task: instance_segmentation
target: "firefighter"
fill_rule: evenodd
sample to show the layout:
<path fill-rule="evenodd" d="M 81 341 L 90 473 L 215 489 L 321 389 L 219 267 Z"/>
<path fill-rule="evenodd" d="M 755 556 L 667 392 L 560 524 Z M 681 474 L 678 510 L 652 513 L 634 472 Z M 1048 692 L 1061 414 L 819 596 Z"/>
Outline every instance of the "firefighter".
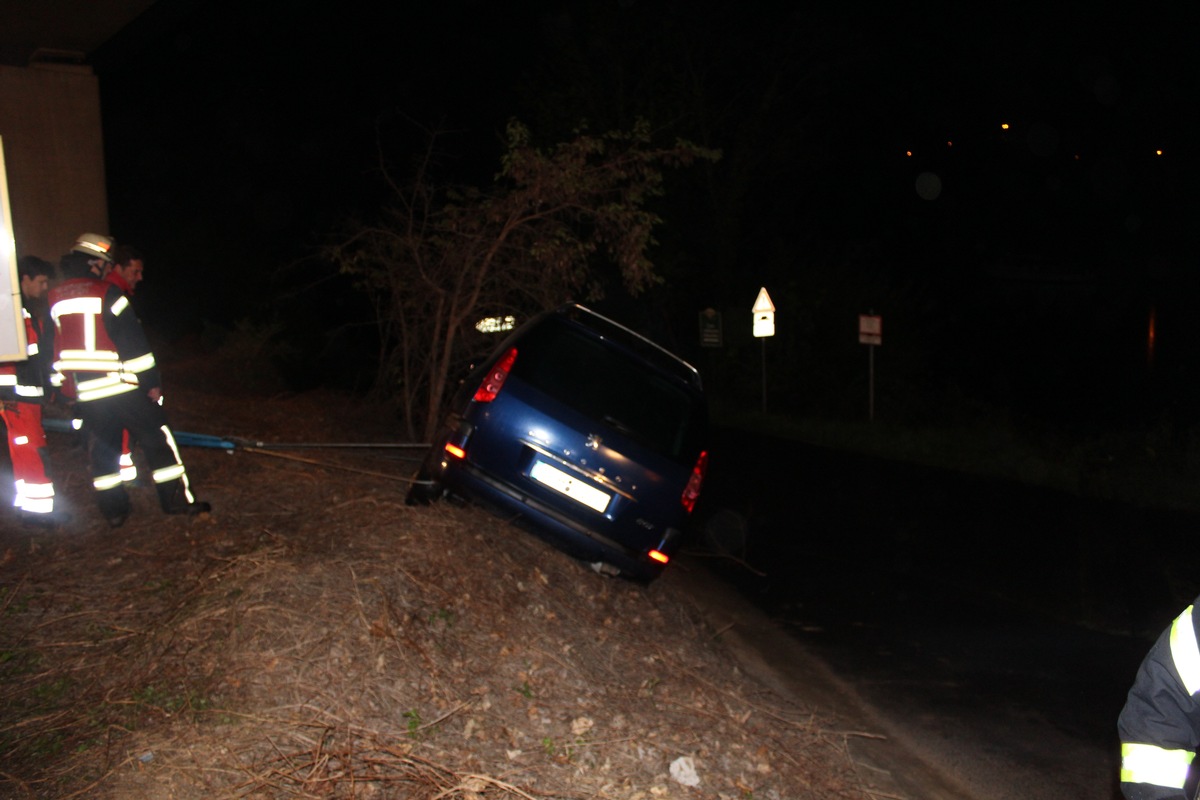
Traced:
<path fill-rule="evenodd" d="M 111 527 L 123 526 L 130 512 L 130 501 L 119 471 L 123 431 L 128 430 L 141 446 L 163 513 L 194 515 L 210 511 L 210 504 L 195 499 L 177 446 L 162 409 L 160 372 L 143 330 L 123 289 L 100 278 L 111 258 L 112 239 L 85 233 L 59 264 L 65 280 L 50 292 L 51 315 L 56 327 L 55 368 L 64 375 L 64 390 L 72 394 L 87 437 L 90 464 L 98 506 Z"/>
<path fill-rule="evenodd" d="M 105 276 L 106 280 L 119 286 L 127 294 L 132 297 L 135 293 L 138 285 L 143 279 L 144 271 L 144 259 L 139 250 L 131 246 L 125 245 L 119 245 L 112 250 L 112 263 Z"/>
<path fill-rule="evenodd" d="M 144 262 L 141 252 L 128 245 L 117 245 L 110 253 L 112 261 L 102 278 L 119 287 L 131 300 L 143 276 Z M 122 480 L 128 485 L 137 482 L 137 469 L 132 458 L 132 443 L 130 439 L 129 431 L 124 431 L 122 437 L 122 447 L 119 463 Z"/>
<path fill-rule="evenodd" d="M 1162 633 L 1143 660 L 1118 720 L 1118 730 L 1122 749 L 1121 790 L 1126 800 L 1189 800 L 1195 796 L 1196 782 L 1190 768 L 1200 741 L 1200 649 L 1198 645 L 1200 616 L 1198 596 Z"/>
<path fill-rule="evenodd" d="M 6 428 L 15 486 L 14 505 L 27 527 L 55 528 L 69 521 L 71 515 L 55 508 L 55 493 L 50 471 L 47 443 L 42 422 L 43 405 L 55 387 L 49 364 L 53 348 L 53 327 L 45 324 L 46 317 L 41 308 L 49 288 L 49 276 L 53 268 L 49 262 L 35 256 L 24 256 L 17 262 L 26 338 L 26 361 L 0 363 L 0 415 Z"/>

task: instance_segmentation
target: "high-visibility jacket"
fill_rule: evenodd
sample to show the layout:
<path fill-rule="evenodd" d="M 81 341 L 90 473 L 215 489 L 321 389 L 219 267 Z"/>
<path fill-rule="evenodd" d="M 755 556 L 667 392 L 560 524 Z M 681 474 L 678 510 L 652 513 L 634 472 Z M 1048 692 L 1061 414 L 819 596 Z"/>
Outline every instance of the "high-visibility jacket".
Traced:
<path fill-rule="evenodd" d="M 45 395 L 46 381 L 42 368 L 40 356 L 38 331 L 31 313 L 22 306 L 22 315 L 24 320 L 26 335 L 26 360 L 22 361 L 0 363 L 0 399 L 28 402 L 40 402 Z"/>
<path fill-rule="evenodd" d="M 14 507 L 28 514 L 51 514 L 54 510 L 55 490 L 49 474 L 41 406 L 48 388 L 54 385 L 48 378 L 44 357 L 40 349 L 43 343 L 53 341 L 51 336 L 42 337 L 41 319 L 33 316 L 23 304 L 22 309 L 26 335 L 26 360 L 0 363 L 0 400 L 5 401 L 0 410 L 7 434 L 7 442 L 14 483 Z"/>
<path fill-rule="evenodd" d="M 123 432 L 122 449 L 119 462 L 121 479 L 126 483 L 131 483 L 137 480 L 138 476 L 137 467 L 133 460 L 130 443 L 130 435 L 128 430 Z M 126 296 L 132 296 L 132 288 L 117 269 L 112 269 L 105 276 L 103 280 L 120 288 Z"/>
<path fill-rule="evenodd" d="M 81 403 L 139 389 L 146 391 L 161 386 L 160 374 L 148 342 L 127 296 L 117 285 L 95 278 L 76 278 L 63 282 L 49 292 L 50 312 L 56 327 L 55 357 L 54 368 L 70 378 L 69 389 Z"/>
<path fill-rule="evenodd" d="M 1118 728 L 1122 749 L 1121 790 L 1127 800 L 1191 800 L 1195 780 L 1189 778 L 1189 771 L 1200 743 L 1200 638 L 1198 630 L 1200 597 L 1185 609 L 1161 635 L 1144 658 L 1118 720 Z"/>

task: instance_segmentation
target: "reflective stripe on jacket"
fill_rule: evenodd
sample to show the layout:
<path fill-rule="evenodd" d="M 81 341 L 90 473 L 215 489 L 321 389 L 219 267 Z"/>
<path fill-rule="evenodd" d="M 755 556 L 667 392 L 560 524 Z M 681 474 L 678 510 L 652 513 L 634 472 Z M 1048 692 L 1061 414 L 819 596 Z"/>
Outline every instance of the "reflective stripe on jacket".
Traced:
<path fill-rule="evenodd" d="M 1122 746 L 1121 790 L 1128 800 L 1189 800 L 1189 771 L 1200 743 L 1200 704 L 1196 701 L 1200 690 L 1200 646 L 1197 634 L 1197 615 L 1193 613 L 1197 602 L 1185 609 L 1161 635 L 1143 660 L 1118 721 L 1118 730 Z"/>
<path fill-rule="evenodd" d="M 77 278 L 64 282 L 50 292 L 51 315 L 57 330 L 54 369 L 72 378 L 75 395 L 81 403 L 142 388 L 148 390 L 160 386 L 157 364 L 127 296 L 115 285 L 96 278 Z"/>
<path fill-rule="evenodd" d="M 26 308 L 22 307 L 22 315 L 24 320 L 26 335 L 26 361 L 0 363 L 0 398 L 28 402 L 39 402 L 45 395 L 44 380 L 39 364 L 39 344 L 37 331 L 32 316 Z"/>

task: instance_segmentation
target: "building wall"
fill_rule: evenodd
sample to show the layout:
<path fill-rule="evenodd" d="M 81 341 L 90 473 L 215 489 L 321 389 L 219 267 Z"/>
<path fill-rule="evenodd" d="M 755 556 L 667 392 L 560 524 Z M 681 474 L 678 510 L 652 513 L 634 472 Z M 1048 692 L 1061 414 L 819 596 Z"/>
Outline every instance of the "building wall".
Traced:
<path fill-rule="evenodd" d="M 46 63 L 23 67 L 0 66 L 0 140 L 3 144 L 17 256 L 33 254 L 57 264 L 58 258 L 70 249 L 78 234 L 85 232 L 109 234 L 99 85 L 90 65 Z"/>

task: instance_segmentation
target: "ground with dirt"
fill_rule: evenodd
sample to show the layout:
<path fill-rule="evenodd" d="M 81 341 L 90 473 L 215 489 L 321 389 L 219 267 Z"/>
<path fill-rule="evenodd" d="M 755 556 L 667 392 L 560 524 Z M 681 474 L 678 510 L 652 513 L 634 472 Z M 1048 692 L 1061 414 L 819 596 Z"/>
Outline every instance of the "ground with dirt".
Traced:
<path fill-rule="evenodd" d="M 213 371 L 205 381 L 168 383 L 168 413 L 176 430 L 258 442 L 233 451 L 189 446 L 182 451 L 198 494 L 214 511 L 193 519 L 161 515 L 149 487 L 134 488 L 134 513 L 122 529 L 109 529 L 92 503 L 82 450 L 70 434 L 50 434 L 60 496 L 76 519 L 53 533 L 21 528 L 9 511 L 0 520 L 0 794 L 14 798 L 402 797 L 407 798 L 815 798 L 894 797 L 870 789 L 831 710 L 805 703 L 748 673 L 673 570 L 648 588 L 601 576 L 485 511 L 446 503 L 413 509 L 403 503 L 412 450 L 284 449 L 279 443 L 398 442 L 387 415 L 346 396 L 329 392 L 237 394 Z"/>

